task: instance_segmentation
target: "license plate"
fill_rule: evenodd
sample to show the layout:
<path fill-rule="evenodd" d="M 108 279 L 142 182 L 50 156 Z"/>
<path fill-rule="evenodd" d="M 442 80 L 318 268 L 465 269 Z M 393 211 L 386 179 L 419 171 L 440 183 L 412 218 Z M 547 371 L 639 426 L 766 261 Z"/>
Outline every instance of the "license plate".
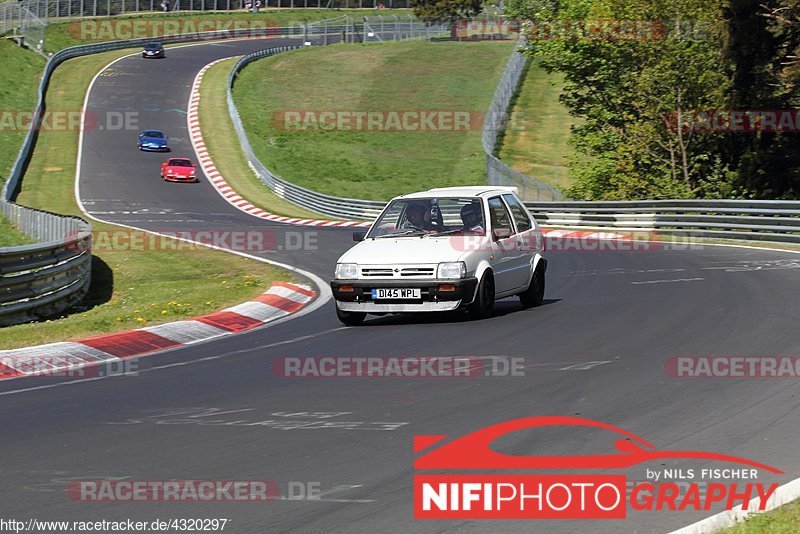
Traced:
<path fill-rule="evenodd" d="M 391 299 L 421 299 L 421 288 L 376 288 L 372 290 L 372 300 Z"/>

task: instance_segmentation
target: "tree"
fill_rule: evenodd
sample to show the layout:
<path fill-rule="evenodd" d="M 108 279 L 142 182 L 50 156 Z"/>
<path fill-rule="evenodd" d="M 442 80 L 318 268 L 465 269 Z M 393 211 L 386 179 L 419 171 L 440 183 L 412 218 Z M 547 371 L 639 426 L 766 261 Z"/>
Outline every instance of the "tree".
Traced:
<path fill-rule="evenodd" d="M 411 4 L 414 14 L 417 18 L 426 22 L 437 23 L 453 23 L 461 19 L 473 17 L 481 12 L 482 8 L 482 0 L 411 0 Z"/>
<path fill-rule="evenodd" d="M 692 121 L 678 124 L 672 118 L 691 114 L 695 110 L 725 110 L 728 81 L 721 54 L 724 26 L 719 23 L 723 0 L 564 0 L 553 20 L 543 30 L 541 22 L 530 25 L 528 31 L 531 53 L 538 56 L 544 69 L 561 72 L 566 80 L 562 101 L 573 114 L 584 119 L 583 124 L 573 130 L 572 142 L 579 154 L 570 169 L 577 182 L 568 194 L 575 198 L 598 199 L 653 198 L 685 198 L 730 191 L 724 184 L 731 179 L 727 162 L 715 155 L 724 137 L 721 133 L 696 128 Z"/>
<path fill-rule="evenodd" d="M 733 64 L 731 107 L 738 109 L 767 110 L 797 110 L 800 100 L 800 0 L 768 0 L 757 9 L 747 0 L 732 0 L 726 13 L 730 37 L 725 52 Z M 797 143 L 798 132 L 776 132 L 762 131 L 732 138 L 726 148 L 736 163 L 737 184 L 752 198 L 800 198 L 800 147 Z"/>

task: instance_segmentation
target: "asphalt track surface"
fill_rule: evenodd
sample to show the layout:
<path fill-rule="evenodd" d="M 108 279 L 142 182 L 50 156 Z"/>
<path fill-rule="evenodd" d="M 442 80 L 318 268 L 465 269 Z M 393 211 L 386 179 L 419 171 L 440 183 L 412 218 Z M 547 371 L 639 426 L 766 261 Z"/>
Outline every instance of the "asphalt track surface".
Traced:
<path fill-rule="evenodd" d="M 501 421 L 537 415 L 578 415 L 622 427 L 663 449 L 715 451 L 753 459 L 783 469 L 784 476 L 761 475 L 760 482 L 793 480 L 800 470 L 797 446 L 800 388 L 794 379 L 676 379 L 664 372 L 666 358 L 678 355 L 797 355 L 800 351 L 798 302 L 800 257 L 789 253 L 709 246 L 692 251 L 550 252 L 546 305 L 523 311 L 515 299 L 499 301 L 495 317 L 475 323 L 456 316 L 375 318 L 356 328 L 344 328 L 336 320 L 331 302 L 311 314 L 258 330 L 141 359 L 139 375 L 90 380 L 24 379 L 1 383 L 2 475 L 0 498 L 4 518 L 66 520 L 204 518 L 229 518 L 226 532 L 666 532 L 703 518 L 713 512 L 628 512 L 628 519 L 616 521 L 415 521 L 413 517 L 413 436 L 431 434 L 462 435 Z M 103 219 L 149 229 L 267 229 L 280 237 L 285 232 L 316 232 L 319 250 L 264 254 L 329 279 L 336 257 L 351 244 L 348 229 L 305 229 L 259 221 L 229 206 L 204 179 L 200 184 L 164 184 L 157 173 L 162 156 L 137 152 L 134 132 L 87 132 L 81 167 L 81 198 L 88 211 Z M 195 72 L 214 59 L 241 54 L 283 42 L 241 41 L 171 49 L 166 60 L 143 60 L 136 55 L 117 62 L 96 80 L 88 100 L 91 111 L 140 111 L 142 128 L 161 128 L 171 136 L 174 156 L 190 153 L 184 111 Z M 269 364 L 281 356 L 401 356 L 454 355 L 523 357 L 525 376 L 462 378 L 287 379 L 275 376 Z M 68 482 L 87 479 L 164 480 L 274 480 L 284 493 L 290 482 L 320 482 L 322 499 L 245 503 L 74 502 L 66 494 Z M 496 442 L 497 450 L 514 454 L 594 454 L 613 451 L 607 434 L 553 429 L 517 432 Z M 314 420 L 298 412 L 347 412 L 325 420 L 350 422 L 354 428 L 291 428 L 261 421 Z M 730 467 L 671 460 L 624 470 L 630 480 L 645 479 L 645 468 Z"/>

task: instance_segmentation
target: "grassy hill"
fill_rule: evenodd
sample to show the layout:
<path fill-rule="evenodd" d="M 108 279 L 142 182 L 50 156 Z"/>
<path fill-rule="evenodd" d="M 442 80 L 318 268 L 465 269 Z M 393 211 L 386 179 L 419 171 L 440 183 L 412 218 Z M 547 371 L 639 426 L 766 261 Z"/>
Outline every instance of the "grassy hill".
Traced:
<path fill-rule="evenodd" d="M 571 183 L 568 172 L 569 159 L 575 154 L 568 142 L 571 127 L 577 121 L 558 100 L 563 86 L 558 76 L 549 74 L 532 62 L 519 89 L 518 95 L 512 108 L 512 120 L 506 132 L 499 150 L 499 158 L 515 169 L 546 183 L 562 188 L 568 187 Z"/>
<path fill-rule="evenodd" d="M 45 61 L 42 57 L 26 49 L 20 47 L 10 40 L 0 39 L 0 55 L 3 59 L 3 74 L 0 79 L 0 188 L 7 177 L 24 139 L 28 122 L 26 113 L 32 111 L 36 104 L 36 89 Z M 0 246 L 11 246 L 29 243 L 31 241 L 5 220 L 0 220 Z"/>
<path fill-rule="evenodd" d="M 481 121 L 512 48 L 510 42 L 400 42 L 360 46 L 338 45 L 322 48 L 310 48 L 257 61 L 244 69 L 234 87 L 234 97 L 255 152 L 261 161 L 283 178 L 317 191 L 340 196 L 378 200 L 429 187 L 485 183 L 485 156 L 481 146 Z M 448 127 L 437 122 L 434 130 L 412 131 L 407 127 L 392 128 L 391 115 L 410 111 L 421 117 L 421 112 L 431 113 L 443 121 L 449 115 L 469 116 L 469 126 Z M 312 119 L 323 119 L 326 112 L 334 114 L 335 120 L 360 112 L 374 114 L 388 130 L 359 129 L 356 122 L 336 124 L 334 128 L 314 127 Z"/>

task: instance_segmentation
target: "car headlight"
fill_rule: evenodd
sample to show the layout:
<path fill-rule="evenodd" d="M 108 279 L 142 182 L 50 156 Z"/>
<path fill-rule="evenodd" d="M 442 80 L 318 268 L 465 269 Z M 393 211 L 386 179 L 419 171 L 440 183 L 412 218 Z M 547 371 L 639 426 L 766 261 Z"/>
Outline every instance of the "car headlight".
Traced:
<path fill-rule="evenodd" d="M 437 278 L 442 279 L 456 279 L 465 277 L 467 271 L 465 262 L 445 262 L 439 264 L 437 270 Z"/>
<path fill-rule="evenodd" d="M 336 279 L 356 279 L 358 276 L 358 265 L 351 263 L 341 263 L 336 265 L 335 276 Z"/>

